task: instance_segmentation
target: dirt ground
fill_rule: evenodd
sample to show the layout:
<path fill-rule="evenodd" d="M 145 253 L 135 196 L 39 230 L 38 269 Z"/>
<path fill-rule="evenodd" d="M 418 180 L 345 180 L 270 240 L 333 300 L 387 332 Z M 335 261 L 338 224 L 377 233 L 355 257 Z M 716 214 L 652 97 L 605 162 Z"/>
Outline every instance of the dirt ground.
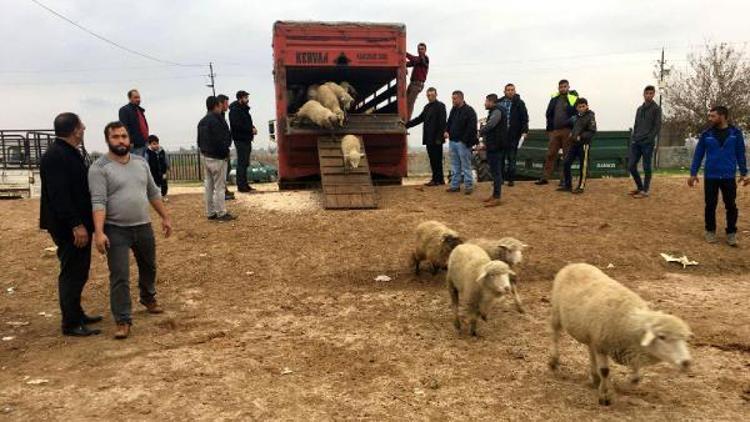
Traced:
<path fill-rule="evenodd" d="M 490 187 L 484 183 L 472 197 L 446 194 L 441 188 L 379 187 L 379 210 L 327 212 L 318 208 L 315 194 L 261 193 L 229 203 L 240 219 L 229 224 L 205 221 L 200 194 L 173 194 L 168 205 L 174 217 L 175 233 L 169 240 L 158 236 L 159 298 L 168 312 L 152 317 L 137 308 L 131 339 L 113 341 L 113 323 L 109 313 L 106 264 L 97 253 L 83 300 L 87 313 L 104 313 L 103 336 L 81 339 L 61 337 L 56 294 L 57 260 L 45 248 L 53 245 L 47 235 L 37 230 L 38 200 L 0 201 L 0 400 L 0 420 L 128 420 L 618 420 L 746 420 L 750 414 L 750 235 L 742 230 L 740 249 L 702 242 L 702 190 L 688 190 L 682 178 L 656 178 L 652 198 L 638 201 L 627 197 L 628 180 L 592 180 L 585 195 L 574 196 L 524 182 L 505 190 L 503 206 L 485 210 L 478 205 Z M 586 377 L 588 356 L 583 347 L 564 336 L 561 373 L 554 375 L 547 370 L 550 279 L 564 264 L 580 260 L 597 265 L 661 309 L 683 317 L 693 328 L 694 371 L 688 377 L 663 364 L 647 368 L 640 387 L 629 386 L 624 368 L 612 366 L 617 393 L 613 407 L 600 407 Z M 529 312 L 520 316 L 509 303 L 500 303 L 479 328 L 481 339 L 455 333 L 442 274 L 414 276 L 407 265 L 415 225 L 426 219 L 441 219 L 468 237 L 513 235 L 532 245 L 523 268 L 520 292 Z M 659 258 L 661 251 L 688 256 L 701 264 L 684 270 Z M 739 192 L 741 227 L 749 228 L 750 187 Z M 387 282 L 374 280 L 379 274 L 393 278 Z"/>

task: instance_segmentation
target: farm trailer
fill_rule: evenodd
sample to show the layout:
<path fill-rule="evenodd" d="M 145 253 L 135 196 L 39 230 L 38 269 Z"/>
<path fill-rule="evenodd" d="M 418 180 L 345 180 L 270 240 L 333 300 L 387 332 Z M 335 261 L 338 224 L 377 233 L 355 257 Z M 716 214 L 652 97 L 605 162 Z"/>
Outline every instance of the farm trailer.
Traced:
<path fill-rule="evenodd" d="M 407 174 L 407 147 L 406 130 L 402 123 L 407 118 L 406 91 L 406 33 L 404 24 L 392 24 L 344 22 L 305 22 L 277 21 L 273 29 L 273 46 L 279 176 L 279 187 L 285 189 L 316 182 L 322 179 L 325 192 L 327 181 L 336 180 L 350 188 L 338 187 L 337 191 L 346 192 L 364 190 L 370 177 L 377 183 L 399 183 Z M 312 126 L 292 126 L 296 111 L 305 103 L 308 86 L 328 81 L 350 83 L 356 91 L 354 104 L 348 112 L 348 117 L 343 127 L 327 130 Z M 346 133 L 361 136 L 366 157 L 363 164 L 368 174 L 348 177 L 336 168 L 335 146 L 338 138 Z"/>

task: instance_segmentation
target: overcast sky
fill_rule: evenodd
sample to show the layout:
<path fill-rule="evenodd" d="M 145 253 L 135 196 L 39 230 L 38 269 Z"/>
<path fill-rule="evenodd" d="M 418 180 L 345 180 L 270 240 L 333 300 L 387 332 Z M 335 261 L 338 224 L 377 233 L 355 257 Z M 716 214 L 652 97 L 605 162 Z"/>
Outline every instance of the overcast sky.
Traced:
<path fill-rule="evenodd" d="M 98 33 L 129 48 L 172 62 L 206 65 L 202 67 L 165 66 L 108 45 L 46 11 L 29 0 L 0 0 L 0 41 L 2 56 L 0 63 L 0 128 L 49 128 L 56 113 L 71 110 L 81 115 L 88 128 L 86 138 L 90 150 L 103 150 L 102 127 L 116 118 L 119 107 L 126 103 L 127 89 L 139 88 L 152 133 L 158 134 L 168 149 L 195 144 L 195 126 L 205 111 L 207 62 L 216 63 L 217 91 L 233 97 L 238 88 L 251 92 L 251 111 L 260 131 L 259 146 L 268 146 L 267 122 L 274 117 L 271 35 L 274 20 L 339 20 L 401 22 L 407 25 L 407 44 L 412 51 L 420 40 L 427 43 L 431 63 L 428 84 L 437 87 L 440 97 L 448 103 L 450 90 L 462 89 L 481 117 L 484 94 L 501 91 L 506 82 L 513 82 L 529 108 L 532 129 L 543 127 L 545 107 L 560 78 L 567 78 L 597 113 L 600 130 L 629 129 L 644 85 L 655 82 L 651 75 L 662 45 L 667 48 L 667 60 L 684 69 L 686 55 L 708 41 L 727 41 L 744 50 L 750 40 L 750 2 L 722 0 L 702 1 L 655 0 L 539 1 L 405 1 L 359 0 L 347 8 L 334 1 L 152 0 L 40 0 L 50 7 Z M 421 143 L 415 132 L 409 143 L 413 146 Z M 420 110 L 425 100 L 421 97 L 415 109 Z"/>

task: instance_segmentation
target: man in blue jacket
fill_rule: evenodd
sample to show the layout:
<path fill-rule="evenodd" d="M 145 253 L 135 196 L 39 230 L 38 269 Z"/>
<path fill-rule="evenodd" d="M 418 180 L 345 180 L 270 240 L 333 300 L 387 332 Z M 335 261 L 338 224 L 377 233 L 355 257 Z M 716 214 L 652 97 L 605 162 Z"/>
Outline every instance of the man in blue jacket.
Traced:
<path fill-rule="evenodd" d="M 720 190 L 725 205 L 727 226 L 727 243 L 731 246 L 737 246 L 736 234 L 737 230 L 738 210 L 736 204 L 737 183 L 735 179 L 738 165 L 740 172 L 740 181 L 744 187 L 750 184 L 750 179 L 747 178 L 747 169 L 745 153 L 745 144 L 742 132 L 737 128 L 728 123 L 728 109 L 722 105 L 711 108 L 708 117 L 711 127 L 701 134 L 694 154 L 688 186 L 692 187 L 698 184 L 697 174 L 705 156 L 704 176 L 705 208 L 705 237 L 707 242 L 716 244 L 716 221 L 715 214 Z"/>

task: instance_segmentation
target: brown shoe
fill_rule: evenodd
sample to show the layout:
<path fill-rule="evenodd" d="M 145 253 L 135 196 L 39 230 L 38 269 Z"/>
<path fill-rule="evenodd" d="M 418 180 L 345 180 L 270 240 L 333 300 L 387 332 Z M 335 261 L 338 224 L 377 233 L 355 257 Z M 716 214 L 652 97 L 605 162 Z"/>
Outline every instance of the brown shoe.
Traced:
<path fill-rule="evenodd" d="M 150 303 L 146 303 L 142 304 L 146 307 L 148 313 L 155 314 L 160 314 L 164 312 L 163 308 L 159 306 L 158 301 L 154 301 Z"/>
<path fill-rule="evenodd" d="M 491 202 L 496 199 L 492 196 L 491 196 L 487 198 L 482 201 L 482 202 L 487 203 Z"/>
<path fill-rule="evenodd" d="M 496 207 L 501 205 L 501 200 L 497 198 L 493 198 L 492 201 L 487 202 L 487 203 L 483 206 L 488 208 L 492 207 Z"/>
<path fill-rule="evenodd" d="M 118 323 L 117 326 L 114 336 L 114 338 L 119 340 L 128 338 L 130 331 L 130 324 L 126 323 Z"/>

